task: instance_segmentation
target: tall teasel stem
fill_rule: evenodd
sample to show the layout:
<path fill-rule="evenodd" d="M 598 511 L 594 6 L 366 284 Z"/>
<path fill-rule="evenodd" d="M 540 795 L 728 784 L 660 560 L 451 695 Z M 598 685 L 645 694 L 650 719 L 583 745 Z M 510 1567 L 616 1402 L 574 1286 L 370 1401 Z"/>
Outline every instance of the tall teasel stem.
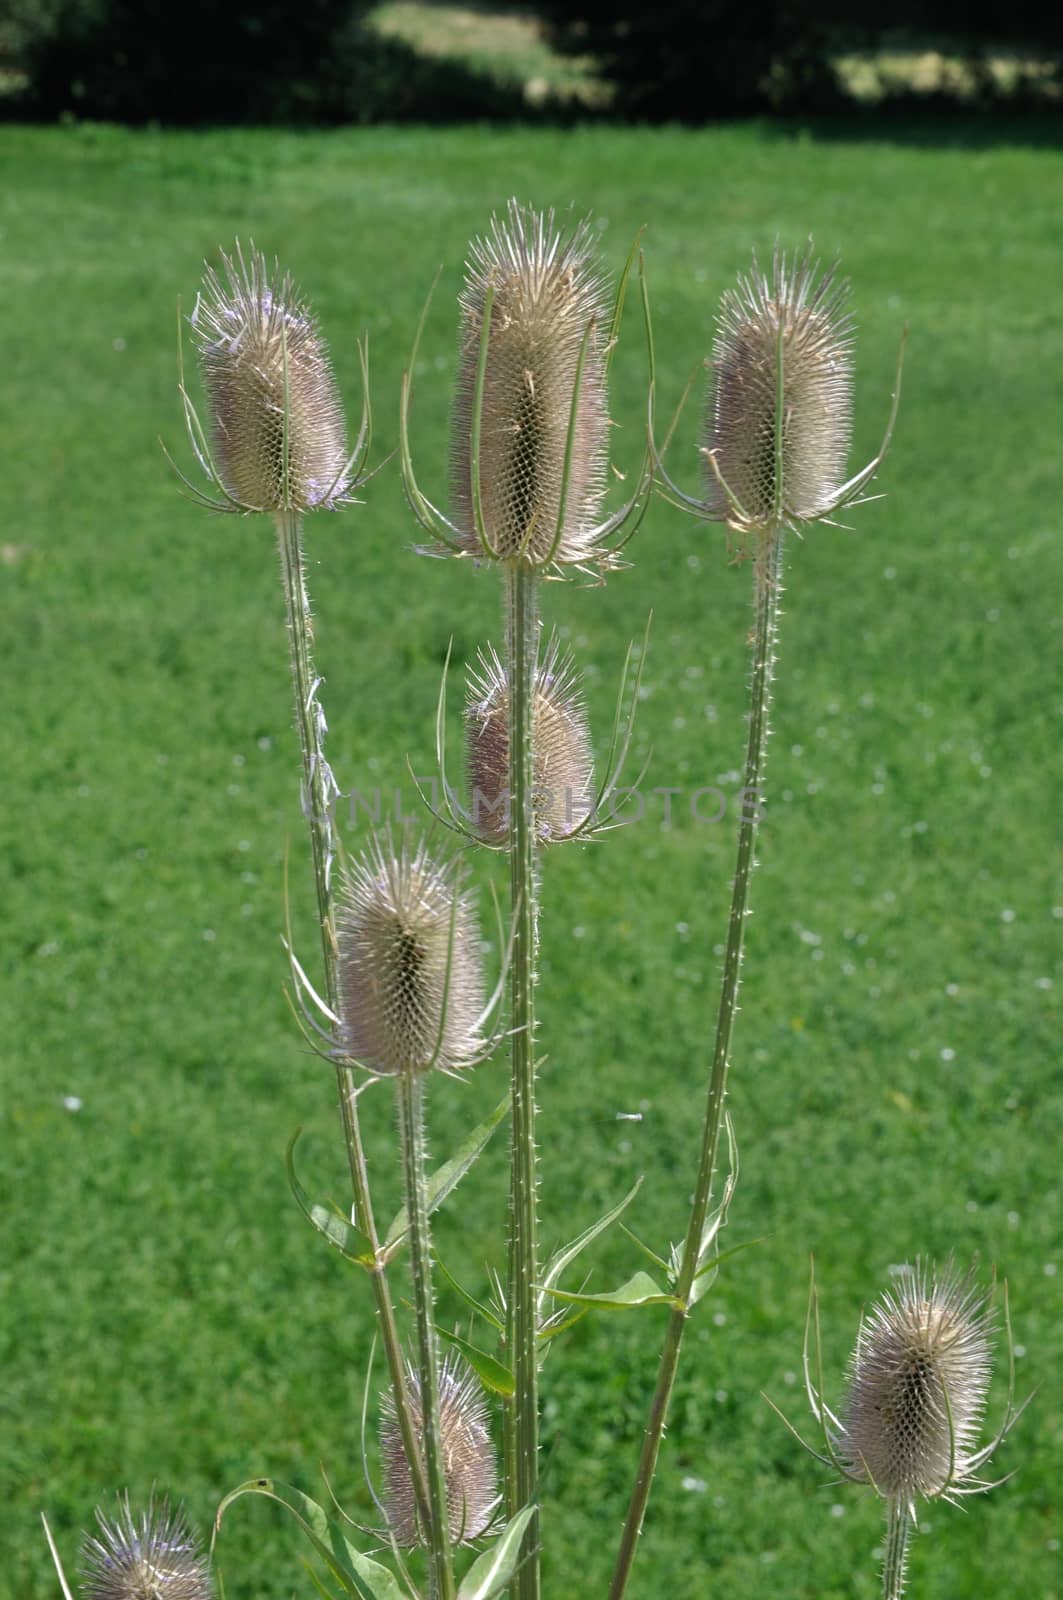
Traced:
<path fill-rule="evenodd" d="M 300 514 L 292 509 L 277 512 L 276 519 L 303 773 L 304 809 L 311 839 L 327 1002 L 337 1016 L 341 1006 L 337 946 L 332 905 L 332 869 L 334 850 L 331 811 L 337 788 L 322 747 L 327 724 L 317 696 L 318 681 L 312 661 L 312 619 L 305 581 Z M 369 1273 L 377 1316 L 395 1401 L 396 1415 L 421 1513 L 428 1522 L 428 1489 L 410 1412 L 399 1336 L 372 1207 L 367 1166 L 359 1122 L 353 1068 L 336 1063 L 337 1089 L 352 1187 L 356 1225 L 367 1240 L 377 1266 Z"/>
<path fill-rule="evenodd" d="M 511 1591 L 522 1600 L 538 1600 L 538 1300 L 535 1116 L 536 843 L 554 832 L 555 818 L 535 817 L 538 634 L 537 595 L 539 578 L 571 568 L 599 575 L 621 564 L 615 536 L 636 511 L 641 515 L 651 484 L 649 460 L 628 506 L 602 518 L 607 479 L 606 374 L 632 251 L 610 324 L 605 287 L 594 265 L 591 230 L 585 221 L 565 236 L 553 217 L 513 201 L 503 218 L 493 217 L 489 234 L 471 244 L 462 296 L 461 351 L 453 437 L 454 522 L 440 514 L 417 488 L 406 433 L 410 382 L 404 382 L 401 416 L 403 476 L 413 512 L 446 549 L 501 566 L 505 592 L 507 645 L 504 682 L 499 684 L 488 658 L 482 698 L 473 709 L 474 826 L 479 836 L 509 847 L 513 922 L 510 969 L 513 1041 L 510 1227 L 505 1336 L 515 1384 L 504 1431 L 508 1515 L 529 1514 L 521 1563 Z M 493 806 L 503 793 L 509 796 L 508 826 L 494 838 Z M 553 719 L 579 724 L 557 684 Z M 487 798 L 493 815 L 476 820 L 475 807 Z M 580 730 L 569 725 L 564 738 L 578 750 Z M 505 699 L 505 737 L 496 713 Z M 478 793 L 479 776 L 487 776 L 488 796 Z M 580 831 L 587 813 L 561 833 Z M 584 773 L 570 798 L 583 798 Z"/>
<path fill-rule="evenodd" d="M 310 834 L 318 911 L 330 1004 L 336 996 L 335 970 L 337 953 L 330 908 L 331 877 L 334 854 L 332 809 L 338 789 L 324 755 L 323 738 L 326 728 L 323 711 L 317 696 L 318 680 L 314 677 L 311 653 L 312 617 L 306 588 L 301 515 L 291 508 L 277 513 L 276 520 L 296 703 L 296 719 L 303 764 L 303 807 Z"/>
<path fill-rule="evenodd" d="M 889 1501 L 886 1544 L 883 1571 L 883 1600 L 901 1600 L 904 1590 L 908 1545 L 912 1522 L 909 1506 L 906 1500 L 895 1498 Z"/>
<path fill-rule="evenodd" d="M 513 933 L 511 964 L 512 1092 L 511 1223 L 507 1333 L 515 1384 L 512 1448 L 512 1482 L 507 1482 L 510 1515 L 536 1502 L 538 1491 L 537 1211 L 535 1124 L 535 1034 L 534 993 L 537 929 L 537 895 L 533 803 L 534 703 L 538 648 L 537 575 L 529 566 L 517 561 L 505 569 L 511 791 L 510 802 L 510 863 Z M 527 1557 L 518 1576 L 516 1590 L 522 1600 L 537 1600 L 539 1593 L 538 1514 L 531 1519 L 526 1536 Z"/>
<path fill-rule="evenodd" d="M 642 1527 L 664 1431 L 695 1280 L 699 1269 L 723 1117 L 731 1037 L 740 981 L 744 931 L 759 812 L 759 804 L 769 720 L 783 545 L 782 526 L 776 525 L 760 532 L 755 561 L 755 629 L 748 737 L 737 854 L 709 1088 L 695 1192 L 675 1294 L 677 1305 L 671 1310 L 650 1415 L 609 1596 L 617 1600 L 625 1593 Z"/>
<path fill-rule="evenodd" d="M 423 1465 L 427 1480 L 428 1516 L 424 1529 L 432 1576 L 432 1600 L 453 1600 L 455 1590 L 448 1518 L 448 1496 L 441 1438 L 438 1349 L 433 1317 L 433 1296 L 431 1270 L 431 1242 L 428 1217 L 424 1123 L 424 1077 L 413 1070 L 398 1074 L 398 1091 L 403 1175 L 409 1221 L 410 1256 L 418 1350 L 419 1396 L 422 1413 Z"/>
<path fill-rule="evenodd" d="M 724 296 L 717 321 L 706 444 L 701 449 L 708 471 L 707 494 L 701 500 L 685 494 L 671 479 L 653 442 L 652 401 L 650 413 L 651 450 L 665 499 L 705 521 L 725 522 L 754 555 L 756 619 L 748 739 L 738 847 L 706 1111 L 694 1198 L 684 1245 L 673 1276 L 674 1297 L 650 1415 L 609 1598 L 619 1600 L 626 1589 L 649 1496 L 682 1345 L 686 1318 L 705 1285 L 698 1275 L 712 1269 L 711 1248 L 729 1202 L 727 1190 L 714 1220 L 708 1214 L 724 1109 L 730 1044 L 740 979 L 745 920 L 757 829 L 768 725 L 785 527 L 823 519 L 858 498 L 885 458 L 895 420 L 900 386 L 900 364 L 885 435 L 877 456 L 852 478 L 843 480 L 852 424 L 852 325 L 845 305 L 847 286 L 837 281 L 833 267 L 821 275 L 810 250 L 792 261 L 777 247 L 769 274 L 757 266 Z"/>
<path fill-rule="evenodd" d="M 303 802 L 311 840 L 328 1009 L 334 1022 L 342 1014 L 331 880 L 334 850 L 331 808 L 338 791 L 323 751 L 325 723 L 312 662 L 312 622 L 304 575 L 301 515 L 310 509 L 332 509 L 349 502 L 362 477 L 372 435 L 366 344 L 359 345 L 363 390 L 362 422 L 353 452 L 348 455 L 343 410 L 324 339 L 311 309 L 299 298 L 290 275 L 271 270 L 260 251 L 245 255 L 238 242 L 232 258 L 222 253 L 220 272 L 209 267 L 191 319 L 209 403 L 212 444 L 187 392 L 179 339 L 180 390 L 192 451 L 218 497 L 210 497 L 177 471 L 194 498 L 220 512 L 273 512 L 277 529 L 303 773 Z M 337 1061 L 336 1080 L 354 1199 L 354 1221 L 369 1243 L 372 1288 L 393 1389 L 397 1425 L 408 1458 L 418 1509 L 427 1517 L 427 1489 L 412 1424 L 397 1329 L 373 1214 L 352 1069 Z"/>

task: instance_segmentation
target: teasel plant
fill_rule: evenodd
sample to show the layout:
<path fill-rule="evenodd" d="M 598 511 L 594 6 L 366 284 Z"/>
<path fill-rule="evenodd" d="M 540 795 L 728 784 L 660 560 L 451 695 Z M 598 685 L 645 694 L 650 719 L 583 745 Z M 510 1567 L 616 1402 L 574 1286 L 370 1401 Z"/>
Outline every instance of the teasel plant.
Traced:
<path fill-rule="evenodd" d="M 167 1499 L 151 1496 L 144 1507 L 135 1511 L 128 1494 L 119 1496 L 113 1514 L 97 1507 L 97 1531 L 85 1533 L 82 1540 L 80 1600 L 213 1600 L 214 1592 L 208 1559 L 181 1508 L 172 1509 Z M 41 1518 L 64 1600 L 74 1600 L 47 1518 Z"/>
<path fill-rule="evenodd" d="M 675 423 L 659 449 L 655 441 L 654 395 L 651 387 L 648 430 L 658 488 L 665 500 L 699 520 L 725 524 L 740 554 L 752 564 L 754 621 L 747 740 L 735 867 L 703 1127 L 691 1208 L 684 1241 L 657 1262 L 666 1272 L 671 1307 L 651 1407 L 609 1593 L 610 1600 L 621 1600 L 627 1589 L 650 1496 L 689 1315 L 712 1282 L 721 1259 L 718 1234 L 726 1223 L 737 1176 L 734 1140 L 725 1104 L 757 831 L 761 814 L 786 532 L 819 522 L 860 501 L 887 454 L 898 410 L 905 329 L 885 434 L 877 455 L 854 476 L 845 476 L 852 434 L 852 319 L 847 307 L 848 285 L 837 278 L 836 266 L 821 272 L 810 245 L 802 255 L 790 258 L 777 246 L 767 272 L 756 263 L 722 298 L 709 367 L 711 375 L 701 453 L 705 476 L 700 497 L 682 491 L 663 460 Z M 731 1167 L 718 1204 L 713 1207 L 713 1189 L 721 1138 L 726 1131 Z"/>
<path fill-rule="evenodd" d="M 285 274 L 253 247 L 246 253 L 238 242 L 231 257 L 222 253 L 220 270 L 208 266 L 190 321 L 207 401 L 207 423 L 203 422 L 186 384 L 181 339 L 179 343 L 179 387 L 191 449 L 213 493 L 203 491 L 175 467 L 192 499 L 216 512 L 271 515 L 277 535 L 302 771 L 302 807 L 310 835 L 323 970 L 322 994 L 312 983 L 287 937 L 294 992 L 304 1015 L 309 992 L 330 1021 L 309 1038 L 329 1038 L 353 1195 L 350 1228 L 339 1232 L 307 1202 L 304 1211 L 346 1255 L 367 1270 L 389 1374 L 394 1415 L 409 1458 L 413 1488 L 424 1527 L 432 1527 L 432 1491 L 416 1418 L 406 1392 L 406 1367 L 386 1268 L 403 1240 L 386 1242 L 377 1229 L 357 1101 L 366 1081 L 327 1030 L 339 1027 L 343 1010 L 335 883 L 338 845 L 333 826 L 334 803 L 340 791 L 325 753 L 326 722 L 313 655 L 313 622 L 306 582 L 303 531 L 306 514 L 348 505 L 371 475 L 366 468 L 372 437 L 367 341 L 359 343 L 363 414 L 354 448 L 348 451 L 343 409 L 327 348 L 315 316 Z M 289 1147 L 289 1177 L 297 1199 L 302 1197 Z"/>
<path fill-rule="evenodd" d="M 612 514 L 603 509 L 608 476 L 607 375 L 638 243 L 636 238 L 611 305 L 585 220 L 566 232 L 553 216 L 515 201 L 470 248 L 460 306 L 459 368 L 453 414 L 451 463 L 452 517 L 425 496 L 414 471 L 409 426 L 413 374 L 428 305 L 418 328 L 400 400 L 400 461 L 409 507 L 432 541 L 426 552 L 497 566 L 503 587 L 505 636 L 502 654 L 487 651 L 470 683 L 466 722 L 473 814 L 471 827 L 450 798 L 444 747 L 446 672 L 437 725 L 445 823 L 466 837 L 509 854 L 512 929 L 509 1025 L 512 1037 L 510 1232 L 507 1283 L 496 1285 L 496 1320 L 502 1331 L 513 1396 L 505 1416 L 505 1493 L 507 1517 L 531 1513 L 513 1594 L 529 1600 L 539 1597 L 539 1370 L 544 1355 L 543 1270 L 539 1255 L 537 1200 L 535 987 L 537 978 L 540 846 L 588 834 L 604 798 L 612 796 L 632 732 L 623 715 L 624 683 L 604 785 L 593 797 L 589 742 L 574 663 L 551 642 L 543 652 L 539 604 L 543 581 L 578 574 L 598 583 L 625 564 L 624 551 L 645 513 L 653 485 L 648 448 L 628 499 Z"/>
<path fill-rule="evenodd" d="M 1032 1395 L 1016 1407 L 1014 1353 L 1006 1282 L 1003 1286 L 1003 1319 L 1007 1342 L 1008 1382 L 1005 1415 L 992 1441 L 979 1447 L 978 1439 L 989 1391 L 996 1320 L 991 1296 L 977 1286 L 974 1267 L 961 1274 L 951 1260 L 941 1269 L 921 1260 L 895 1270 L 895 1285 L 883 1293 L 860 1322 L 839 1415 L 825 1401 L 818 1291 L 812 1270 L 802 1355 L 806 1397 L 821 1436 L 822 1451 L 810 1446 L 769 1398 L 769 1404 L 807 1451 L 847 1481 L 868 1486 L 884 1503 L 887 1525 L 882 1578 L 882 1600 L 900 1600 L 905 1588 L 908 1549 L 920 1499 L 959 1503 L 965 1498 L 992 1490 L 1014 1474 L 990 1481 L 980 1476 L 1020 1418 Z M 814 1337 L 814 1370 L 809 1347 Z"/>
<path fill-rule="evenodd" d="M 465 1175 L 501 1119 L 506 1102 L 468 1136 L 458 1153 L 429 1178 L 424 1102 L 431 1077 L 459 1079 L 494 1053 L 504 1032 L 497 1021 L 508 974 L 509 949 L 500 913 L 496 930 L 504 956 L 493 992 L 485 997 L 480 938 L 463 855 L 437 847 L 408 826 L 397 841 L 388 830 L 374 835 L 359 856 L 343 863 L 334 909 L 338 962 L 338 1002 L 335 1010 L 314 990 L 288 939 L 293 991 L 307 1042 L 318 1055 L 358 1072 L 363 1084 L 391 1081 L 395 1087 L 404 1202 L 376 1253 L 382 1266 L 408 1247 L 415 1331 L 414 1355 L 406 1361 L 402 1389 L 392 1382 L 382 1401 L 383 1486 L 377 1493 L 368 1462 L 363 1409 L 363 1462 L 369 1491 L 383 1519 L 383 1529 L 365 1529 L 335 1505 L 343 1521 L 391 1547 L 406 1594 L 416 1598 L 422 1592 L 405 1556 L 412 1547 L 425 1550 L 429 1600 L 488 1600 L 509 1582 L 530 1512 L 501 1525 L 486 1397 L 479 1376 L 454 1352 L 440 1362 L 440 1342 L 447 1334 L 436 1325 L 430 1216 Z M 304 1494 L 268 1480 L 253 1480 L 228 1493 L 218 1509 L 216 1526 L 234 1501 L 251 1492 L 273 1498 L 294 1514 L 333 1576 L 358 1600 L 395 1600 L 400 1591 L 390 1570 L 352 1546 L 341 1525 Z M 311 1204 L 294 1173 L 289 1144 L 289 1176 L 296 1199 L 310 1222 L 348 1258 L 372 1267 L 363 1238 L 330 1210 Z M 498 1537 L 457 1580 L 454 1552 L 497 1531 Z M 371 1357 L 364 1390 L 366 1409 L 371 1386 Z M 405 1401 L 410 1437 L 399 1407 Z"/>
<path fill-rule="evenodd" d="M 474 1379 L 446 1371 L 445 1404 L 441 1404 L 439 1343 L 435 1325 L 424 1106 L 426 1080 L 433 1071 L 458 1076 L 491 1052 L 497 1042 L 482 1033 L 501 995 L 501 986 L 485 1005 L 478 930 L 459 858 L 433 859 L 424 841 L 403 840 L 397 849 L 389 837 L 375 840 L 344 877 L 338 921 L 341 1005 L 334 1051 L 356 1066 L 395 1081 L 418 1353 L 409 1384 L 417 1448 L 427 1482 L 428 1516 L 422 1520 L 413 1486 L 414 1463 L 401 1434 L 394 1385 L 388 1402 L 385 1513 L 395 1543 L 428 1546 L 434 1600 L 454 1600 L 453 1546 L 487 1529 L 478 1482 L 489 1470 L 491 1448 Z"/>

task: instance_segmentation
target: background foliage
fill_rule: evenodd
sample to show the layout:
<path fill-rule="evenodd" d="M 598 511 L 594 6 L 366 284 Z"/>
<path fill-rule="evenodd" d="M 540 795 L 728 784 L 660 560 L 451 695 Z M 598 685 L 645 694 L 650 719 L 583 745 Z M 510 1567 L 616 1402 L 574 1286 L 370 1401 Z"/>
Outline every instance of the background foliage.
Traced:
<path fill-rule="evenodd" d="M 923 0 L 855 8 L 832 1 L 767 0 L 756 8 L 731 0 L 545 0 L 303 0 L 237 0 L 221 6 L 197 0 L 176 7 L 165 0 L 0 0 L 0 112 L 46 119 L 74 116 L 139 124 L 330 123 L 484 118 L 557 121 L 575 111 L 629 121 L 706 123 L 761 112 L 838 113 L 865 99 L 902 108 L 911 101 L 940 110 L 1046 108 L 1058 113 L 1063 100 L 1063 21 L 1026 0 L 1006 9 Z"/>
<path fill-rule="evenodd" d="M 731 1240 L 761 1240 L 728 1268 L 692 1330 L 633 1592 L 862 1600 L 874 1596 L 878 1506 L 825 1480 L 758 1398 L 764 1388 L 800 1419 L 799 1354 L 809 1251 L 817 1253 L 830 1370 L 840 1372 L 862 1306 L 896 1264 L 923 1251 L 996 1264 L 1012 1284 L 1020 1385 L 1043 1390 L 1000 1462 L 1018 1478 L 963 1514 L 934 1507 L 913 1553 L 913 1591 L 934 1600 L 979 1594 L 987 1584 L 1059 1600 L 1056 1496 L 1063 1438 L 1051 1382 L 1060 1365 L 1059 882 L 1052 877 L 1059 704 L 1048 677 L 1059 639 L 1058 324 L 1054 296 L 1063 177 L 1059 152 L 961 123 L 940 147 L 928 125 L 693 132 L 418 130 L 315 134 L 6 128 L 0 132 L 6 521 L 0 563 L 5 987 L 0 1002 L 0 1499 L 0 1596 L 23 1600 L 55 1595 L 37 1517 L 46 1508 L 68 1558 L 95 1502 L 119 1488 L 172 1490 L 205 1529 L 222 1491 L 262 1471 L 317 1489 L 319 1461 L 354 1514 L 372 1518 L 358 1459 L 358 1415 L 371 1327 L 366 1286 L 304 1226 L 284 1187 L 282 1149 L 303 1123 L 303 1180 L 319 1195 L 346 1193 L 330 1073 L 302 1050 L 282 995 L 282 860 L 289 839 L 300 943 L 313 946 L 279 591 L 268 524 L 211 517 L 181 500 L 156 443 L 181 437 L 174 357 L 175 297 L 189 310 L 204 258 L 239 233 L 289 264 L 322 314 L 346 394 L 357 393 L 356 334 L 370 329 L 380 457 L 394 446 L 398 378 L 435 265 L 445 263 L 418 373 L 415 425 L 419 463 L 442 492 L 460 269 L 467 241 L 508 196 L 591 209 L 613 271 L 645 221 L 664 404 L 708 346 L 713 305 L 756 245 L 838 247 L 856 288 L 859 458 L 878 442 L 901 323 L 912 325 L 906 399 L 881 502 L 791 545 L 778 707 L 730 1104 L 744 1156 Z M 649 794 L 643 822 L 547 862 L 542 996 L 544 1236 L 568 1236 L 648 1173 L 630 1223 L 659 1249 L 683 1225 L 733 848 L 731 828 L 663 823 L 662 801 Z M 392 464 L 351 512 L 314 519 L 308 536 L 333 760 L 344 787 L 403 789 L 407 752 L 427 772 L 439 668 L 452 637 L 459 667 L 499 624 L 492 575 L 411 555 L 414 534 Z M 718 530 L 698 529 L 657 503 L 634 551 L 635 568 L 598 590 L 554 587 L 547 606 L 583 661 L 601 740 L 626 642 L 656 613 L 638 738 L 654 785 L 733 788 L 742 752 L 749 583 Z M 651 1314 L 583 1321 L 546 1367 L 548 1593 L 564 1600 L 602 1592 L 643 1423 L 661 1330 Z M 228 1521 L 220 1545 L 230 1599 L 280 1600 L 308 1588 L 290 1531 L 262 1504 Z M 499 1253 L 506 1180 L 501 1139 L 456 1197 L 438 1229 L 443 1260 L 475 1290 Z M 501 1064 L 433 1092 L 429 1119 L 439 1160 L 502 1093 Z M 613 367 L 618 461 L 639 454 L 645 372 L 634 316 Z M 397 1204 L 392 1111 L 375 1091 L 366 1101 L 374 1169 Z M 632 1269 L 620 1235 L 594 1251 L 594 1286 Z M 694 483 L 696 405 L 687 416 L 672 467 Z"/>

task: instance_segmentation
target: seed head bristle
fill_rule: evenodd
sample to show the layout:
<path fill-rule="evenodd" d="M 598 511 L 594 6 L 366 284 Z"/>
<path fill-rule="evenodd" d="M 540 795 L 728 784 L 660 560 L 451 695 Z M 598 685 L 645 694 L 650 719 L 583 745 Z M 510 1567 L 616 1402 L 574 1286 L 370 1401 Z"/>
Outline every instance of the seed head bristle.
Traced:
<path fill-rule="evenodd" d="M 455 858 L 433 861 L 423 840 L 413 848 L 407 838 L 395 852 L 389 837 L 376 838 L 343 878 L 338 920 L 342 1014 L 339 1044 L 345 1055 L 377 1074 L 422 1073 L 434 1067 L 453 1073 L 475 1062 L 483 1045 L 478 1029 L 485 1002 L 478 934 L 471 897 L 463 890 L 461 866 Z"/>
<path fill-rule="evenodd" d="M 181 1511 L 172 1511 L 167 1501 L 151 1499 L 139 1516 L 132 1512 L 128 1495 L 119 1497 L 116 1516 L 110 1517 L 97 1508 L 99 1534 L 86 1534 L 82 1546 L 82 1600 L 212 1600 L 208 1564 Z"/>
<path fill-rule="evenodd" d="M 585 221 L 564 238 L 551 211 L 544 214 L 513 200 L 504 221 L 493 217 L 489 236 L 472 243 L 461 297 L 461 348 L 452 437 L 453 494 L 463 546 L 470 554 L 542 567 L 607 562 L 607 551 L 595 547 L 594 529 L 606 485 L 608 428 L 605 367 L 607 320 L 604 282 L 593 263 L 591 234 Z M 473 495 L 472 431 L 483 323 L 489 291 L 493 293 L 482 399 L 479 474 L 486 550 L 477 532 Z M 563 513 L 561 504 L 570 419 L 575 402 L 576 416 Z"/>
<path fill-rule="evenodd" d="M 849 284 L 836 281 L 834 266 L 821 275 L 810 250 L 793 262 L 776 248 L 770 276 L 756 264 L 723 298 L 717 321 L 706 432 L 706 452 L 712 452 L 720 475 L 738 502 L 750 527 L 814 520 L 831 508 L 843 483 L 852 434 L 852 318 L 844 309 Z M 731 521 L 734 511 L 710 464 L 707 482 L 707 506 L 718 520 Z"/>
<path fill-rule="evenodd" d="M 209 266 L 191 319 L 209 404 L 217 468 L 227 494 L 247 511 L 307 510 L 341 504 L 350 486 L 346 479 L 346 431 L 342 406 L 325 343 L 313 313 L 298 297 L 289 274 L 270 273 L 265 256 L 252 248 L 246 260 L 238 243 L 234 258 L 221 254 L 222 272 Z"/>
<path fill-rule="evenodd" d="M 587 718 L 573 657 L 554 636 L 549 643 L 536 671 L 533 717 L 533 791 L 534 829 L 540 843 L 562 840 L 579 830 L 589 817 L 594 803 L 593 759 Z M 479 671 L 470 676 L 466 718 L 467 746 L 473 828 L 488 842 L 502 844 L 508 842 L 511 783 L 509 756 L 509 697 L 507 672 L 493 648 L 479 655 Z"/>
<path fill-rule="evenodd" d="M 473 1542 L 489 1529 L 499 1502 L 495 1457 L 488 1424 L 488 1410 L 482 1385 L 464 1360 L 452 1352 L 447 1355 L 439 1372 L 440 1429 L 450 1535 L 453 1544 Z M 423 1542 L 410 1473 L 396 1417 L 393 1396 L 389 1390 L 383 1402 L 381 1434 L 384 1504 L 391 1532 L 398 1546 L 408 1548 Z M 406 1378 L 419 1442 L 423 1439 L 420 1376 L 411 1368 Z"/>
<path fill-rule="evenodd" d="M 898 1289 L 883 1294 L 862 1326 L 850 1365 L 849 1386 L 837 1448 L 853 1477 L 873 1484 L 882 1496 L 910 1502 L 918 1495 L 933 1497 L 962 1481 L 974 1449 L 985 1406 L 991 1373 L 992 1318 L 984 1295 L 972 1285 L 970 1274 L 960 1277 L 950 1266 L 940 1275 L 922 1263 L 905 1270 Z"/>

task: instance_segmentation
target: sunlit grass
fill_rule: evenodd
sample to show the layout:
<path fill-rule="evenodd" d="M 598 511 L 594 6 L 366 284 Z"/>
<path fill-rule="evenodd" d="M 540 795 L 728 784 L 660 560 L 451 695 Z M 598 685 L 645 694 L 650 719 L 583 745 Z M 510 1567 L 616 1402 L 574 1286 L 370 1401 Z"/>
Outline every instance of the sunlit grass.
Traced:
<path fill-rule="evenodd" d="M 371 1332 L 367 1287 L 302 1224 L 283 1183 L 283 1145 L 302 1123 L 307 1187 L 345 1198 L 330 1073 L 302 1049 L 282 995 L 282 866 L 288 840 L 302 943 L 313 948 L 279 588 L 268 523 L 211 517 L 181 499 L 156 440 L 179 444 L 175 300 L 190 309 L 204 257 L 239 233 L 288 263 L 322 317 L 346 394 L 357 394 L 356 335 L 369 328 L 381 459 L 394 445 L 399 376 L 435 266 L 445 266 L 418 368 L 414 423 L 419 469 L 443 496 L 457 288 L 466 240 L 510 194 L 593 212 L 612 271 L 644 221 L 664 408 L 708 349 L 713 304 L 751 252 L 814 237 L 852 275 L 859 328 L 856 457 L 871 454 L 883 423 L 901 324 L 912 326 L 904 409 L 879 502 L 791 547 L 769 788 L 730 1098 L 743 1160 L 732 1238 L 762 1241 L 727 1268 L 692 1330 L 636 1577 L 634 1595 L 873 1597 L 879 1521 L 873 1502 L 828 1487 L 758 1397 L 762 1388 L 794 1412 L 808 1256 L 816 1252 L 828 1362 L 840 1369 L 856 1314 L 894 1264 L 921 1252 L 995 1263 L 1010 1282 L 1022 1388 L 1049 1383 L 1063 1356 L 1059 1274 L 1058 881 L 1052 882 L 1059 576 L 1057 247 L 1061 156 L 1019 145 L 963 150 L 866 136 L 733 130 L 159 135 L 87 128 L 0 133 L 3 335 L 6 973 L 2 1012 L 0 1329 L 4 1535 L 0 1595 L 53 1594 L 37 1515 L 44 1507 L 67 1554 L 98 1498 L 159 1484 L 207 1527 L 222 1491 L 261 1471 L 317 1488 L 319 1461 L 356 1517 L 373 1520 L 359 1465 L 358 1410 Z M 626 643 L 655 614 L 637 743 L 652 755 L 643 821 L 587 849 L 557 850 L 545 870 L 541 1120 L 545 1238 L 575 1231 L 647 1173 L 630 1225 L 660 1251 L 683 1226 L 734 843 L 729 826 L 693 823 L 685 796 L 706 785 L 732 793 L 742 750 L 749 579 L 716 530 L 699 530 L 659 504 L 632 551 L 635 567 L 596 591 L 557 586 L 547 605 L 589 671 L 589 707 L 602 740 Z M 414 799 L 404 760 L 428 772 L 439 671 L 451 639 L 458 668 L 500 624 L 492 574 L 419 558 L 393 464 L 352 511 L 311 521 L 308 541 L 333 762 L 343 786 Z M 655 1314 L 582 1321 L 545 1369 L 547 1589 L 560 1600 L 603 1592 L 648 1400 L 661 1326 Z M 913 1594 L 1054 1593 L 1051 1513 L 1061 1444 L 1059 1409 L 1039 1398 L 1000 1459 L 1018 1478 L 962 1515 L 935 1508 L 933 1539 L 914 1543 Z M 255 1505 L 232 1513 L 220 1543 L 230 1600 L 307 1593 L 292 1531 Z M 500 1140 L 454 1200 L 437 1233 L 445 1262 L 476 1293 L 500 1256 L 505 1152 Z M 645 356 L 633 309 L 613 368 L 616 459 L 634 468 L 641 450 Z M 501 1063 L 431 1097 L 432 1146 L 440 1159 L 501 1094 Z M 390 1108 L 368 1095 L 366 1119 L 385 1214 L 398 1191 Z M 593 1256 L 598 1287 L 638 1264 L 620 1235 Z M 670 456 L 684 484 L 697 481 L 695 404 Z M 681 789 L 670 830 L 655 786 Z"/>

